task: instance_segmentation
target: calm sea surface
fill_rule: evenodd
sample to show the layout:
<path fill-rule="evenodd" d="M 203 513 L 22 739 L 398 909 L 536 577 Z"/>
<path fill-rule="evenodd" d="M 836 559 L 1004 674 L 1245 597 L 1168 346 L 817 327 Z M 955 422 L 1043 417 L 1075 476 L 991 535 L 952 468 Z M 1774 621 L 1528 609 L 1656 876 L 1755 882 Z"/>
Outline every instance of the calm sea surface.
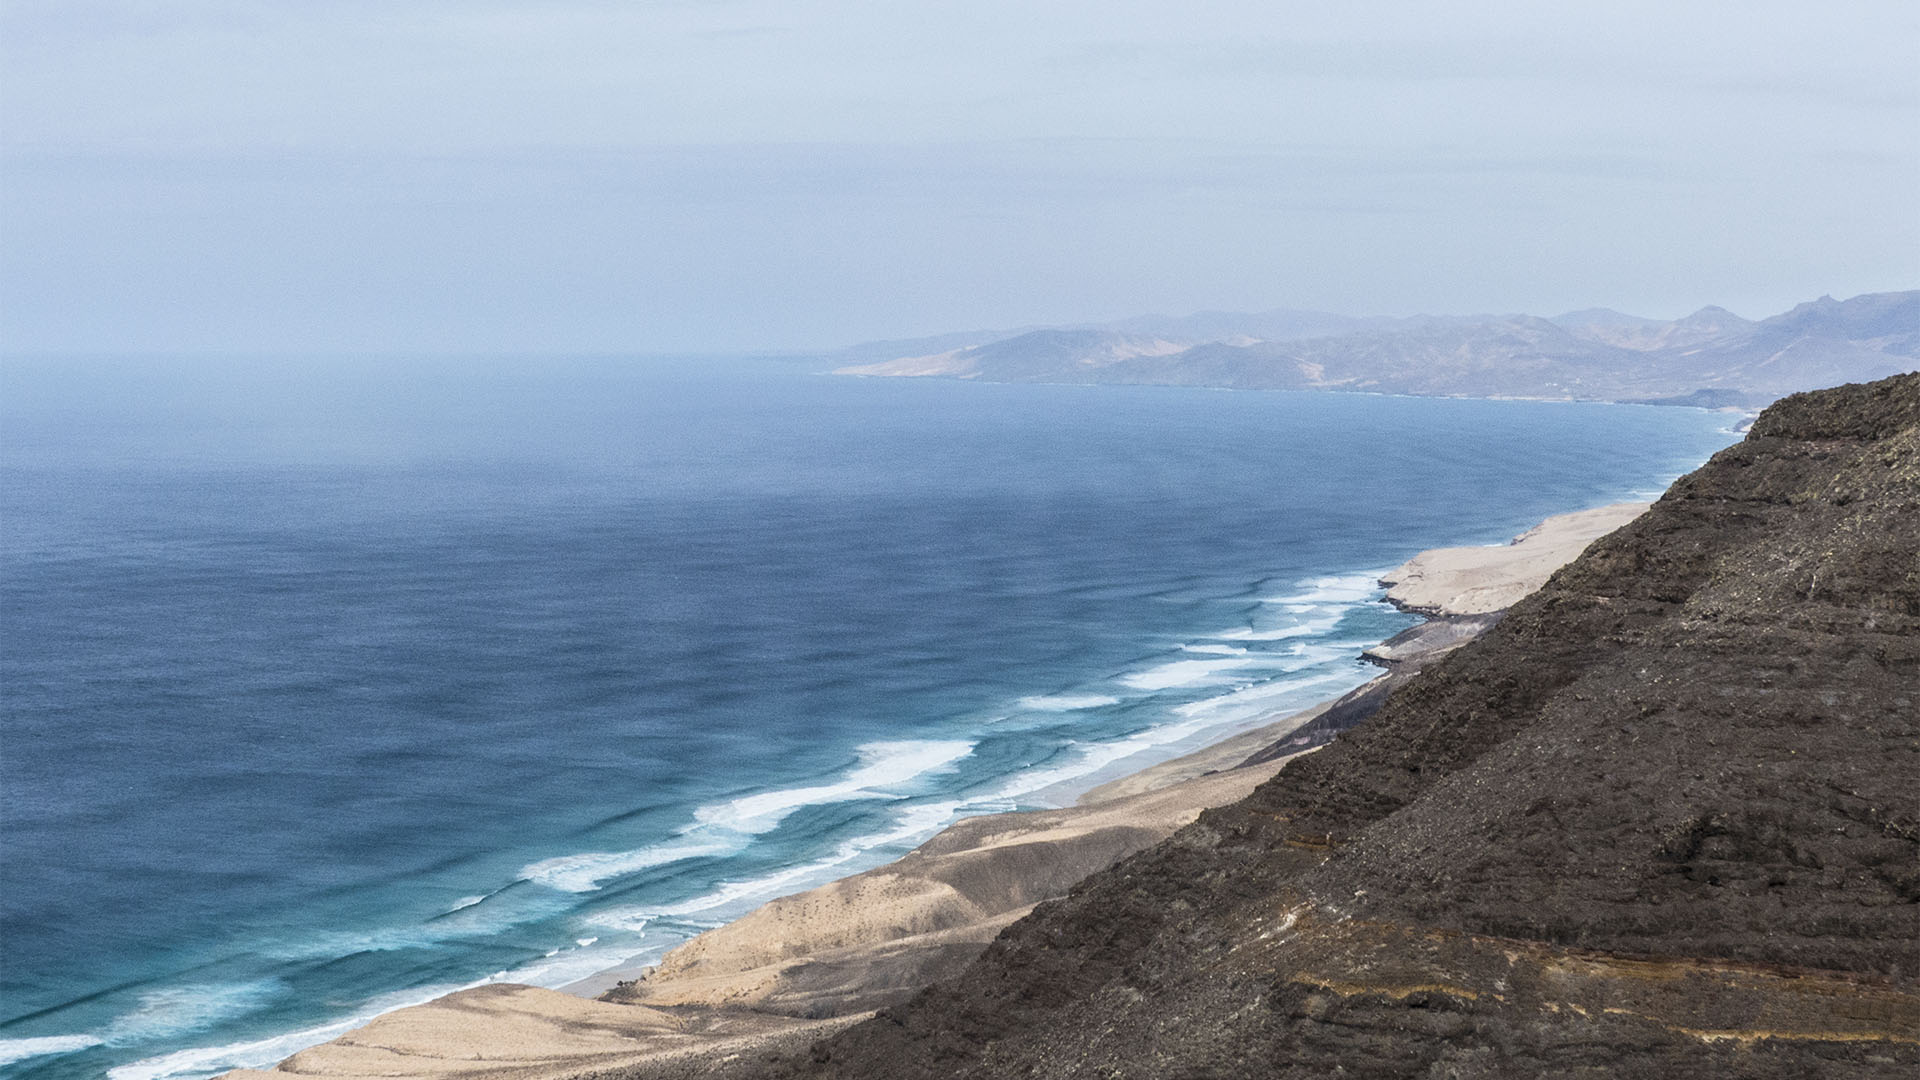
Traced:
<path fill-rule="evenodd" d="M 1426 546 L 1503 541 L 1546 514 L 1652 493 L 1732 440 L 1726 416 L 1681 409 L 1144 388 L 1017 386 L 822 377 L 800 364 L 760 360 L 10 362 L 0 369 L 0 868 L 0 1068 L 20 1077 L 188 1078 L 273 1061 L 383 1010 L 493 978 L 559 986 L 637 955 L 643 959 L 767 900 L 895 857 L 957 815 L 1069 801 L 1075 789 L 1364 681 L 1357 650 L 1412 622 L 1379 603 L 1372 576 Z"/>

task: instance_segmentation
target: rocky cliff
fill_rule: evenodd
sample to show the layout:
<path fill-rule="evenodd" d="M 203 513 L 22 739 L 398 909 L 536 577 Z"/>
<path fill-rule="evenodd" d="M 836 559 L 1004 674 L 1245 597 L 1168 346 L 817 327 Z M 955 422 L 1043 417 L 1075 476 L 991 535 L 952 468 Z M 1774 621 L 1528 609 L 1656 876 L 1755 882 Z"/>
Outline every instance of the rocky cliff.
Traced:
<path fill-rule="evenodd" d="M 1009 928 L 965 973 L 801 1053 L 728 1063 L 726 1075 L 868 1078 L 1033 1077 L 1920 1076 L 1920 375 L 1784 398 L 1760 417 L 1747 438 L 1674 486 L 1646 515 L 1597 543 L 1483 636 L 1409 681 L 1372 720 L 1161 844 L 1096 875 Z"/>

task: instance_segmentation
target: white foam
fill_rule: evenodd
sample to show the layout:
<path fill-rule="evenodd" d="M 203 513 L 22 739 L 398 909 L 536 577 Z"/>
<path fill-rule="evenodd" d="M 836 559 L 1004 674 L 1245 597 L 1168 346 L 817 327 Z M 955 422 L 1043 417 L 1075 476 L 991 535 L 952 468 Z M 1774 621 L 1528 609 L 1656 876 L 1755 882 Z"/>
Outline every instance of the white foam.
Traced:
<path fill-rule="evenodd" d="M 1003 784 L 980 800 L 1018 805 L 1019 797 L 1085 778 L 1116 762 L 1163 744 L 1178 741 L 1215 724 L 1213 720 L 1190 720 L 1180 723 L 1156 726 L 1123 738 L 1103 742 L 1074 744 L 1073 756 L 1060 764 L 1051 767 L 1024 771 L 1011 777 Z"/>
<path fill-rule="evenodd" d="M 596 948 L 584 946 L 554 950 L 541 959 L 514 969 L 498 971 L 489 976 L 485 983 L 505 982 L 557 988 L 588 978 L 629 961 L 635 954 L 635 946 L 629 942 L 625 944 L 612 944 Z M 597 941 L 597 937 L 584 940 Z"/>
<path fill-rule="evenodd" d="M 1255 714 L 1271 710 L 1274 700 L 1296 694 L 1305 689 L 1333 682 L 1357 683 L 1361 678 L 1351 671 L 1341 671 L 1290 679 L 1278 679 L 1239 689 L 1226 694 L 1176 706 L 1173 712 L 1187 718 L 1205 718 L 1211 723 L 1229 723 L 1243 714 Z"/>
<path fill-rule="evenodd" d="M 81 1034 L 5 1039 L 0 1039 L 0 1066 L 35 1057 L 70 1053 L 104 1044 L 105 1040 L 97 1036 Z"/>
<path fill-rule="evenodd" d="M 1218 644 L 1187 644 L 1182 646 L 1182 651 L 1200 654 L 1210 655 L 1233 656 L 1244 655 L 1248 652 L 1247 648 Z"/>
<path fill-rule="evenodd" d="M 345 1018 L 321 1025 L 258 1040 L 178 1051 L 141 1060 L 108 1070 L 110 1080 L 196 1080 L 237 1068 L 265 1069 L 301 1050 L 329 1040 L 365 1024 L 387 1011 L 424 1003 L 466 987 L 450 984 L 403 991 L 377 997 Z"/>
<path fill-rule="evenodd" d="M 612 910 L 589 917 L 588 922 L 636 933 L 655 919 L 698 920 L 703 918 L 716 924 L 759 903 L 821 884 L 840 875 L 837 869 L 872 849 L 908 843 L 929 836 L 953 820 L 968 803 L 957 799 L 907 805 L 896 812 L 892 828 L 847 839 L 826 856 L 751 879 L 723 883 L 706 893 L 679 903 Z"/>
<path fill-rule="evenodd" d="M 689 837 L 684 834 L 677 840 L 632 851 L 582 853 L 557 857 L 530 864 L 519 871 L 520 878 L 557 890 L 578 893 L 594 891 L 606 881 L 642 870 L 688 859 L 733 853 L 744 846 L 744 840 L 713 837 Z"/>
<path fill-rule="evenodd" d="M 1229 728 L 1273 711 L 1277 701 L 1289 697 L 1309 696 L 1317 699 L 1320 694 L 1303 695 L 1306 690 L 1331 683 L 1355 685 L 1364 680 L 1365 672 L 1346 668 L 1257 683 L 1220 695 L 1176 706 L 1170 711 L 1181 718 L 1178 722 L 1155 726 L 1116 740 L 1075 745 L 1070 758 L 1050 767 L 1029 770 L 1013 775 L 998 788 L 965 804 L 972 810 L 995 804 L 1008 809 L 1019 805 L 1019 797 L 1085 779 L 1125 759 L 1211 732 Z M 1334 657 L 1342 650 L 1330 649 L 1313 651 L 1313 664 Z"/>
<path fill-rule="evenodd" d="M 1019 700 L 1018 705 L 1026 710 L 1046 712 L 1059 712 L 1083 710 L 1117 704 L 1119 699 L 1111 696 L 1092 694 L 1061 694 L 1024 697 Z"/>
<path fill-rule="evenodd" d="M 104 1033 L 104 1040 L 111 1045 L 129 1045 L 203 1029 L 230 1018 L 255 1010 L 268 1000 L 286 993 L 286 985 L 275 978 L 240 983 L 183 985 L 158 989 L 142 994 L 134 1010 L 115 1019 Z"/>
<path fill-rule="evenodd" d="M 549 917 L 567 909 L 571 902 L 560 896 L 523 891 L 510 895 L 502 895 L 502 890 L 483 898 L 483 902 L 454 909 L 423 924 L 408 926 L 390 926 L 368 931 L 334 931 L 310 934 L 293 941 L 261 943 L 255 947 L 264 954 L 284 960 L 330 959 L 365 951 L 387 951 L 429 946 L 453 939 L 479 937 L 498 933 L 515 926 Z"/>
<path fill-rule="evenodd" d="M 101 1045 L 126 1046 L 204 1029 L 227 1019 L 253 1011 L 267 1000 L 284 994 L 287 988 L 280 981 L 269 979 L 240 983 L 187 985 L 158 989 L 142 994 L 133 1010 L 115 1019 L 102 1033 L 0 1040 L 0 1065 L 40 1056 L 69 1053 Z M 142 1073 L 127 1074 L 136 1080 Z M 112 1074 L 119 1078 L 121 1070 L 115 1069 Z"/>
<path fill-rule="evenodd" d="M 1220 641 L 1271 641 L 1324 634 L 1334 629 L 1343 617 L 1357 605 L 1378 601 L 1383 591 L 1377 580 L 1383 570 L 1319 577 L 1296 582 L 1294 592 L 1265 598 L 1260 602 L 1292 617 L 1283 625 L 1234 628 L 1211 636 Z"/>
<path fill-rule="evenodd" d="M 972 752 L 975 743 L 962 740 L 909 740 L 868 743 L 858 748 L 861 764 L 836 783 L 807 787 L 783 789 L 740 797 L 727 803 L 702 806 L 694 812 L 698 821 L 753 835 L 769 831 L 793 811 L 805 806 L 866 799 L 900 798 L 899 794 L 884 790 L 948 768 Z"/>
<path fill-rule="evenodd" d="M 1261 629 L 1249 628 L 1235 628 L 1213 636 L 1224 641 L 1273 641 L 1296 637 L 1314 636 L 1328 632 L 1336 627 L 1345 612 L 1341 611 L 1330 615 L 1277 627 Z M 1310 606 L 1307 610 L 1319 610 Z"/>
<path fill-rule="evenodd" d="M 481 894 L 461 898 L 448 908 L 446 913 L 449 914 L 479 904 L 487 898 L 487 894 Z"/>
<path fill-rule="evenodd" d="M 324 1024 L 258 1040 L 184 1050 L 141 1060 L 109 1070 L 109 1080 L 201 1080 L 235 1068 L 265 1069 L 302 1050 L 345 1034 L 388 1012 L 425 1003 L 455 992 L 504 981 L 557 988 L 595 974 L 625 960 L 633 950 L 618 944 L 589 949 L 599 938 L 584 938 L 577 949 L 556 949 L 539 961 L 462 984 L 451 983 L 394 992 L 370 1000 L 344 1018 Z"/>
<path fill-rule="evenodd" d="M 1061 764 L 1047 768 L 1027 770 L 1012 777 L 1001 786 L 982 798 L 982 802 L 995 802 L 1007 809 L 1017 807 L 1021 796 L 1081 779 L 1114 762 L 1138 752 L 1149 744 L 1135 742 L 1137 737 L 1103 743 L 1071 744 L 1075 749 L 1071 758 Z"/>
<path fill-rule="evenodd" d="M 973 751 L 974 742 L 958 740 L 903 740 L 870 743 L 858 747 L 859 764 L 836 783 L 763 792 L 697 808 L 694 812 L 696 823 L 683 830 L 675 840 L 630 851 L 582 853 L 551 858 L 521 868 L 521 878 L 556 890 L 577 893 L 595 891 L 607 881 L 650 868 L 697 857 L 731 854 L 746 848 L 753 836 L 775 829 L 783 819 L 801 807 L 856 800 L 905 798 L 893 790 L 921 777 L 946 770 Z"/>
<path fill-rule="evenodd" d="M 1123 676 L 1120 681 L 1132 688 L 1151 691 L 1198 685 L 1216 680 L 1228 672 L 1257 662 L 1257 658 L 1245 655 L 1209 660 L 1180 660 L 1167 663 L 1145 671 Z"/>
<path fill-rule="evenodd" d="M 1264 603 L 1295 606 L 1355 603 L 1372 599 L 1379 594 L 1378 573 L 1364 573 L 1313 578 L 1300 583 L 1298 592 L 1266 599 Z"/>
<path fill-rule="evenodd" d="M 848 860 L 860 850 L 848 850 L 845 844 L 833 854 L 810 862 L 789 867 L 756 878 L 722 883 L 707 893 L 678 903 L 612 911 L 590 918 L 590 922 L 632 931 L 657 918 L 685 919 L 712 914 L 717 911 L 740 905 L 742 901 L 764 898 L 769 899 L 795 891 L 800 883 Z"/>

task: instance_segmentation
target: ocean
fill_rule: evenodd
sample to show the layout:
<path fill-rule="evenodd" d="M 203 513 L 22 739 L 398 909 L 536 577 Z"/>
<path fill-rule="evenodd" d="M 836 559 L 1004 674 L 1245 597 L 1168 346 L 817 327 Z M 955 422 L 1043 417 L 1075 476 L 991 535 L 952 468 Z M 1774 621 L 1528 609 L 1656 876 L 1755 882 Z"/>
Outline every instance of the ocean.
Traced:
<path fill-rule="evenodd" d="M 0 1069 L 18 1078 L 184 1079 L 270 1063 L 391 1008 L 492 979 L 560 986 L 624 962 L 641 962 L 762 902 L 896 857 L 959 815 L 1065 803 L 1085 787 L 1355 686 L 1371 676 L 1357 652 L 1415 621 L 1381 603 L 1374 576 L 1427 546 L 1502 542 L 1550 513 L 1651 495 L 1734 439 L 1729 416 L 1682 408 L 829 377 L 798 360 L 685 358 L 356 359 L 233 358 L 9 360 L 0 371 Z"/>

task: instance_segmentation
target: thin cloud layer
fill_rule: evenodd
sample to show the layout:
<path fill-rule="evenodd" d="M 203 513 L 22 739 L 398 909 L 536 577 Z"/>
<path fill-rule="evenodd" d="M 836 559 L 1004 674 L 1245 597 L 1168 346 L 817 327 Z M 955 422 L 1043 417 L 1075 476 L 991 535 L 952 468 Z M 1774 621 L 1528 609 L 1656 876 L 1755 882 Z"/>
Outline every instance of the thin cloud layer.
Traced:
<path fill-rule="evenodd" d="M 1912 72 L 1920 19 L 1902 3 L 1594 6 L 1368 4 L 1284 11 L 1271 5 L 705 3 L 518 2 L 172 3 L 18 0 L 0 9 L 0 229 L 0 347 L 15 349 L 671 350 L 805 347 L 957 327 L 1105 318 L 1140 311 L 1290 305 L 1364 312 L 1563 308 L 1603 303 L 1669 316 L 1710 301 L 1761 314 L 1812 294 L 1907 287 L 1920 267 L 1920 81 Z"/>

